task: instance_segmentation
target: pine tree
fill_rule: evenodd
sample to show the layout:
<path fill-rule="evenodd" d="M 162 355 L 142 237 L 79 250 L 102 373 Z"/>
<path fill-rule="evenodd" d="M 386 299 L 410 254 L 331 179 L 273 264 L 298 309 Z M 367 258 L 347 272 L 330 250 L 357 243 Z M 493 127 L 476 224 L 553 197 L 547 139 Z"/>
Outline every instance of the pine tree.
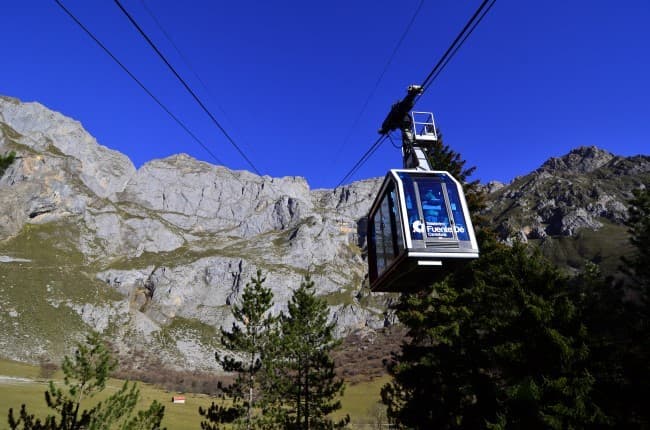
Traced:
<path fill-rule="evenodd" d="M 632 258 L 623 260 L 627 272 L 630 276 L 630 281 L 626 287 L 632 294 L 632 298 L 625 302 L 625 313 L 627 324 L 623 324 L 629 328 L 628 335 L 625 342 L 618 342 L 625 348 L 622 352 L 623 379 L 622 390 L 627 401 L 619 421 L 630 427 L 643 428 L 650 428 L 650 413 L 647 407 L 647 400 L 650 396 L 650 260 L 650 189 L 646 188 L 642 190 L 634 190 L 634 198 L 630 201 L 628 226 L 634 251 Z"/>
<path fill-rule="evenodd" d="M 634 191 L 634 198 L 630 201 L 628 225 L 634 251 L 633 255 L 622 260 L 621 272 L 624 276 L 619 279 L 602 279 L 595 265 L 589 264 L 584 274 L 576 280 L 577 288 L 582 288 L 584 298 L 585 322 L 589 328 L 589 346 L 592 358 L 592 371 L 596 380 L 595 385 L 596 400 L 608 417 L 610 425 L 617 428 L 650 428 L 650 415 L 646 405 L 650 392 L 650 345 L 647 341 L 650 337 L 650 190 Z"/>
<path fill-rule="evenodd" d="M 5 155 L 0 155 L 0 176 L 1 178 L 5 171 L 13 162 L 15 160 L 16 154 L 14 151 L 12 151 Z"/>
<path fill-rule="evenodd" d="M 65 389 L 58 388 L 51 380 L 45 395 L 47 406 L 55 412 L 42 420 L 27 412 L 26 404 L 23 404 L 18 417 L 14 417 L 12 408 L 9 410 L 8 421 L 11 429 L 38 430 L 71 430 L 82 429 L 99 430 L 120 429 L 124 430 L 149 429 L 159 429 L 164 413 L 164 407 L 155 400 L 147 410 L 139 411 L 134 415 L 136 404 L 139 399 L 139 391 L 136 385 L 125 382 L 120 390 L 103 401 L 96 403 L 91 409 L 82 409 L 85 400 L 91 399 L 105 388 L 110 374 L 117 366 L 117 362 L 112 357 L 97 333 L 91 333 L 86 339 L 85 343 L 79 343 L 73 358 L 65 357 L 62 366 Z"/>
<path fill-rule="evenodd" d="M 624 262 L 629 269 L 628 271 L 632 276 L 632 284 L 630 285 L 635 291 L 641 305 L 647 309 L 650 304 L 650 189 L 646 188 L 645 190 L 634 190 L 634 198 L 630 201 L 629 216 L 627 223 L 631 237 L 630 240 L 635 249 L 634 255 L 630 258 L 624 260 Z"/>
<path fill-rule="evenodd" d="M 255 377 L 261 369 L 262 359 L 268 347 L 268 338 L 274 319 L 269 313 L 272 306 L 273 295 L 270 289 L 263 286 L 265 279 L 258 269 L 256 277 L 251 278 L 251 282 L 246 284 L 240 302 L 233 307 L 234 321 L 230 332 L 222 330 L 222 343 L 226 349 L 237 354 L 220 356 L 217 352 L 216 358 L 226 372 L 237 372 L 237 378 L 234 383 L 227 387 L 222 387 L 230 402 L 219 405 L 213 402 L 207 410 L 199 408 L 199 414 L 206 418 L 201 424 L 203 430 L 219 430 L 220 424 L 229 423 L 234 423 L 249 430 L 255 425 L 253 411 L 256 406 L 257 400 L 255 396 L 259 384 Z"/>
<path fill-rule="evenodd" d="M 455 275 L 434 286 L 426 295 L 402 297 L 398 317 L 409 329 L 409 339 L 388 369 L 395 380 L 383 388 L 382 395 L 390 416 L 399 425 L 409 428 L 483 428 L 489 423 L 495 428 L 582 428 L 603 417 L 591 398 L 593 381 L 587 367 L 588 352 L 585 327 L 580 320 L 581 315 L 569 288 L 569 282 L 538 253 L 530 254 L 524 245 L 518 244 L 511 248 L 495 243 L 484 244 L 482 257 L 464 273 Z"/>
<path fill-rule="evenodd" d="M 288 306 L 288 312 L 280 316 L 279 327 L 274 339 L 272 352 L 266 356 L 264 386 L 269 397 L 265 407 L 265 412 L 270 419 L 268 428 L 301 429 L 299 430 L 341 428 L 349 422 L 349 417 L 335 424 L 327 415 L 341 407 L 340 401 L 334 399 L 343 394 L 344 384 L 342 380 L 336 378 L 333 361 L 328 354 L 337 343 L 333 336 L 334 323 L 328 323 L 328 311 L 326 302 L 316 297 L 313 290 L 314 283 L 307 276 L 299 288 L 294 292 Z"/>

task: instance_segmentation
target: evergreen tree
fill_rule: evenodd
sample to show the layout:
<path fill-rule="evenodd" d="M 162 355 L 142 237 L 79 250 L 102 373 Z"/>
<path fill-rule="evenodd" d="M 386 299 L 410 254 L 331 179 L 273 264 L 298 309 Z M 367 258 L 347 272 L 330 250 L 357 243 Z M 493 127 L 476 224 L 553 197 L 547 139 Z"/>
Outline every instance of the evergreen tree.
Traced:
<path fill-rule="evenodd" d="M 299 430 L 341 428 L 349 422 L 349 417 L 335 424 L 327 415 L 341 407 L 340 401 L 334 399 L 342 394 L 344 389 L 343 381 L 336 378 L 333 361 L 329 355 L 330 350 L 337 344 L 333 336 L 334 323 L 328 323 L 328 311 L 326 302 L 316 297 L 313 290 L 314 283 L 307 276 L 299 288 L 294 292 L 288 306 L 288 312 L 280 316 L 279 327 L 274 339 L 272 352 L 265 357 L 265 375 L 264 382 L 265 392 L 268 396 L 265 412 L 269 418 L 268 428 L 301 429 Z"/>
<path fill-rule="evenodd" d="M 650 396 L 650 189 L 646 188 L 642 190 L 634 190 L 634 197 L 630 202 L 628 226 L 631 237 L 631 242 L 635 249 L 633 256 L 629 259 L 624 259 L 624 263 L 631 274 L 631 281 L 627 287 L 632 291 L 632 298 L 626 302 L 626 310 L 625 314 L 628 318 L 629 324 L 625 324 L 629 329 L 629 342 L 622 344 L 626 347 L 623 353 L 624 381 L 625 398 L 629 402 L 621 417 L 626 426 L 641 428 L 650 428 L 650 412 L 647 407 L 647 400 Z"/>
<path fill-rule="evenodd" d="M 589 264 L 584 274 L 576 280 L 577 286 L 583 290 L 585 314 L 584 319 L 589 328 L 590 347 L 592 359 L 592 371 L 596 379 L 595 386 L 596 400 L 608 416 L 610 425 L 617 428 L 650 428 L 650 414 L 646 405 L 650 390 L 650 316 L 650 190 L 634 192 L 634 197 L 630 202 L 628 225 L 632 244 L 635 250 L 632 256 L 624 259 L 621 271 L 625 275 L 624 280 L 603 279 L 594 264 Z"/>
<path fill-rule="evenodd" d="M 8 421 L 11 429 L 38 430 L 74 430 L 78 429 L 105 430 L 113 429 L 132 430 L 159 429 L 164 413 L 164 407 L 155 400 L 147 410 L 139 411 L 134 415 L 136 404 L 139 399 L 139 391 L 134 383 L 125 382 L 120 390 L 103 401 L 97 403 L 91 408 L 82 410 L 83 401 L 91 399 L 105 388 L 110 372 L 116 368 L 117 363 L 111 356 L 97 333 L 92 333 L 86 339 L 86 343 L 78 343 L 74 358 L 65 357 L 62 365 L 65 389 L 57 388 L 51 380 L 45 395 L 47 406 L 55 412 L 42 420 L 27 412 L 26 404 L 22 405 L 19 417 L 14 417 L 12 408 L 9 410 Z"/>
<path fill-rule="evenodd" d="M 206 410 L 199 408 L 199 414 L 206 418 L 201 424 L 203 430 L 219 430 L 220 424 L 229 423 L 235 423 L 239 426 L 250 430 L 255 424 L 252 410 L 256 407 L 256 392 L 259 384 L 256 380 L 256 374 L 260 371 L 263 357 L 268 345 L 268 337 L 274 318 L 268 314 L 272 306 L 273 295 L 270 289 L 263 286 L 265 279 L 258 269 L 256 277 L 251 278 L 251 282 L 246 284 L 240 303 L 236 304 L 233 308 L 234 321 L 230 332 L 222 330 L 222 343 L 226 349 L 237 354 L 221 356 L 217 353 L 216 358 L 226 372 L 237 372 L 237 378 L 234 383 L 227 387 L 222 387 L 229 398 L 229 403 L 224 402 L 220 405 L 214 403 Z"/>
<path fill-rule="evenodd" d="M 388 368 L 394 381 L 383 388 L 382 397 L 388 408 L 389 417 L 402 427 L 419 429 L 440 428 L 541 428 L 581 428 L 602 417 L 591 398 L 593 379 L 586 368 L 588 353 L 585 328 L 580 321 L 580 314 L 566 279 L 537 253 L 530 255 L 524 245 L 518 244 L 511 248 L 492 242 L 483 244 L 482 257 L 467 270 L 433 286 L 426 294 L 401 298 L 398 317 L 409 329 L 409 340 Z"/>
<path fill-rule="evenodd" d="M 1 178 L 5 171 L 13 162 L 15 160 L 16 154 L 14 151 L 12 151 L 5 155 L 0 155 L 0 176 Z"/>
<path fill-rule="evenodd" d="M 645 190 L 634 190 L 634 198 L 630 201 L 628 225 L 631 236 L 630 240 L 635 249 L 634 255 L 631 258 L 623 259 L 633 280 L 630 286 L 636 293 L 639 305 L 647 310 L 650 303 L 650 189 L 646 188 Z"/>

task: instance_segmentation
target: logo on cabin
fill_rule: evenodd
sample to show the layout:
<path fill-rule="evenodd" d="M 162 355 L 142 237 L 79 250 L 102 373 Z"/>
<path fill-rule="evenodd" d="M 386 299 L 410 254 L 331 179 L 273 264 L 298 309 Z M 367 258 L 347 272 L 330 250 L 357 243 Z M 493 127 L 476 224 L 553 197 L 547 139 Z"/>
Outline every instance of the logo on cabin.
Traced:
<path fill-rule="evenodd" d="M 412 222 L 412 229 L 413 233 L 417 233 L 422 234 L 426 231 L 427 237 L 438 238 L 450 238 L 453 236 L 453 232 L 460 233 L 465 233 L 465 228 L 459 225 L 451 226 L 444 223 L 436 222 L 429 222 L 423 223 L 419 220 Z"/>

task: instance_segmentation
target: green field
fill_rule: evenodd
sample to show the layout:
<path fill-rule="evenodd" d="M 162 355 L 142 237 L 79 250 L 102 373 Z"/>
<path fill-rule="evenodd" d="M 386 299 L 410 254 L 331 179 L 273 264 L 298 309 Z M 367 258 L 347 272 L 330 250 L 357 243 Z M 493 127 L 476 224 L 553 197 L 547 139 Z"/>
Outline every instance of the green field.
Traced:
<path fill-rule="evenodd" d="M 27 406 L 29 411 L 39 417 L 45 417 L 48 411 L 44 398 L 44 393 L 47 389 L 47 382 L 39 377 L 40 367 L 4 360 L 0 360 L 0 429 L 8 429 L 7 416 L 9 408 L 13 408 L 16 413 L 24 402 Z M 199 406 L 206 407 L 210 405 L 212 398 L 206 395 L 196 394 L 184 394 L 186 398 L 186 404 L 171 404 L 171 398 L 174 394 L 147 384 L 140 383 L 141 401 L 142 408 L 148 405 L 154 400 L 161 402 L 165 407 L 165 417 L 162 424 L 170 430 L 177 429 L 200 429 Z M 381 410 L 378 406 L 380 388 L 388 379 L 377 379 L 370 382 L 348 386 L 342 401 L 343 409 L 335 414 L 337 418 L 349 413 L 352 419 L 350 428 L 355 429 L 371 428 Z M 106 397 L 118 389 L 124 381 L 116 380 L 110 380 L 106 390 L 99 397 Z M 56 381 L 62 379 L 62 375 L 59 371 L 52 377 Z"/>
<path fill-rule="evenodd" d="M 29 411 L 39 417 L 47 416 L 48 410 L 45 403 L 44 393 L 47 389 L 47 381 L 39 378 L 39 367 L 4 360 L 0 360 L 0 429 L 8 428 L 7 417 L 9 408 L 13 408 L 16 413 L 24 402 L 27 406 Z M 161 402 L 165 407 L 165 417 L 163 423 L 168 429 L 200 428 L 200 417 L 198 413 L 198 406 L 206 407 L 210 405 L 211 397 L 204 395 L 185 394 L 187 404 L 171 404 L 171 398 L 173 394 L 147 384 L 140 383 L 141 407 L 148 405 L 154 400 Z M 106 389 L 97 398 L 104 398 L 118 390 L 124 381 L 110 379 Z M 29 382 L 21 380 L 7 379 L 1 377 L 6 376 L 17 378 L 29 378 Z M 63 375 L 59 372 L 52 377 L 56 381 L 61 379 Z"/>

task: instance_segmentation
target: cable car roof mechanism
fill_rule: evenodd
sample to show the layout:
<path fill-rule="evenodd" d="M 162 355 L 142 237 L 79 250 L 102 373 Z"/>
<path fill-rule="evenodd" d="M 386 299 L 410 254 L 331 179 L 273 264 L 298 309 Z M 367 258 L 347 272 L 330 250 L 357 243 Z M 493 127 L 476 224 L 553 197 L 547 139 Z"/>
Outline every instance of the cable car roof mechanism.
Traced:
<path fill-rule="evenodd" d="M 462 186 L 448 171 L 432 171 L 423 147 L 437 139 L 433 114 L 428 112 L 410 112 L 417 97 L 422 91 L 420 86 L 411 85 L 404 99 L 394 105 L 379 130 L 380 134 L 386 134 L 399 128 L 402 134 L 403 169 L 393 169 L 388 172 L 372 205 L 368 217 L 368 254 L 370 289 L 374 292 L 403 292 L 416 291 L 440 279 L 456 266 L 478 258 L 479 251 Z"/>

